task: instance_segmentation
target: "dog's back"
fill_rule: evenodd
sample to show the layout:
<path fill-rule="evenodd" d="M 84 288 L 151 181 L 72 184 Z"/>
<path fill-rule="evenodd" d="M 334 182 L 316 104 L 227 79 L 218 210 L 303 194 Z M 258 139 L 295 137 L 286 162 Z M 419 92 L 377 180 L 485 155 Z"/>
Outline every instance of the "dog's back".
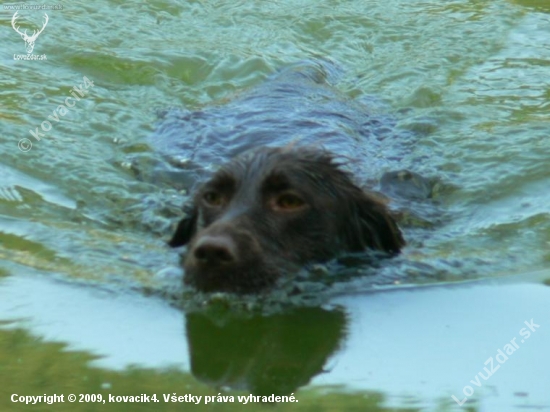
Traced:
<path fill-rule="evenodd" d="M 378 178 L 381 171 L 403 169 L 401 162 L 412 135 L 404 132 L 396 133 L 394 119 L 386 114 L 377 113 L 380 105 L 359 103 L 340 93 L 329 84 L 328 79 L 334 78 L 333 69 L 329 66 L 318 63 L 303 63 L 288 67 L 272 76 L 263 83 L 226 104 L 210 107 L 200 111 L 188 111 L 174 110 L 167 112 L 150 140 L 151 145 L 173 164 L 200 175 L 202 171 L 217 167 L 245 151 L 263 146 L 280 147 L 291 143 L 301 146 L 318 146 L 347 159 L 349 169 L 362 180 Z"/>

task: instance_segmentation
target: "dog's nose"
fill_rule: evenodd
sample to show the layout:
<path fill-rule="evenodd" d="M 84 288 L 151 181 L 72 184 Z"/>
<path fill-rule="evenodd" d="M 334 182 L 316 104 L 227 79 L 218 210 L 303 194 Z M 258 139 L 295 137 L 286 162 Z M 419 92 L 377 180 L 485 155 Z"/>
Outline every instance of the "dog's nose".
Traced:
<path fill-rule="evenodd" d="M 230 237 L 218 235 L 219 236 L 205 236 L 199 240 L 193 249 L 192 253 L 199 264 L 206 265 L 228 265 L 236 262 L 237 258 L 236 246 L 234 241 Z"/>

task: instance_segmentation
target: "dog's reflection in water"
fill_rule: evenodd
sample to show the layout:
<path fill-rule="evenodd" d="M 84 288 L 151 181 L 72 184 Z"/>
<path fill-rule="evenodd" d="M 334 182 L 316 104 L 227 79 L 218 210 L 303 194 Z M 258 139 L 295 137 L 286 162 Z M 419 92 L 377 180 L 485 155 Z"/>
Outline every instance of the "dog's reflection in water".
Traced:
<path fill-rule="evenodd" d="M 268 316 L 243 316 L 232 313 L 222 315 L 203 312 L 186 314 L 186 329 L 190 353 L 191 369 L 194 376 L 201 381 L 218 388 L 224 387 L 258 395 L 288 395 L 309 382 L 312 377 L 322 372 L 327 360 L 338 348 L 345 334 L 346 318 L 342 311 L 317 308 L 299 308 L 285 313 Z"/>

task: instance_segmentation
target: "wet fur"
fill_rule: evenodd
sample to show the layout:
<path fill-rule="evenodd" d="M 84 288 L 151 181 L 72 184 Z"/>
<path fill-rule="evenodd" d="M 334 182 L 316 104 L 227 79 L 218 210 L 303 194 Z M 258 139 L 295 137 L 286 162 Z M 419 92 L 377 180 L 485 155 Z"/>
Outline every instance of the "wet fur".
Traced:
<path fill-rule="evenodd" d="M 262 148 L 245 153 L 226 164 L 197 190 L 190 204 L 186 206 L 186 215 L 179 223 L 169 244 L 173 247 L 188 245 L 188 250 L 183 262 L 186 283 L 205 291 L 227 291 L 241 293 L 257 292 L 274 285 L 279 277 L 310 262 L 324 262 L 346 252 L 359 252 L 371 249 L 392 255 L 398 253 L 405 244 L 399 228 L 383 202 L 357 186 L 331 153 L 317 148 L 287 146 L 283 148 Z M 289 191 L 298 195 L 306 204 L 305 208 L 290 213 L 274 210 L 270 206 L 276 197 Z M 224 199 L 222 205 L 213 207 L 204 200 L 207 193 L 216 193 Z"/>

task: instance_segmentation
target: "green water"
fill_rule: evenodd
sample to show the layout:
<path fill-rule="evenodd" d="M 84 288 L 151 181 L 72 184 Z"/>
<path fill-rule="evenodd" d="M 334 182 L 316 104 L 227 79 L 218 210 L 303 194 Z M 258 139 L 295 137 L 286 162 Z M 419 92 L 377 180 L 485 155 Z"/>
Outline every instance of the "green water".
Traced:
<path fill-rule="evenodd" d="M 13 55 L 26 54 L 24 40 L 9 26 L 14 10 L 3 8 L 0 55 L 0 281 L 22 274 L 96 284 L 122 292 L 167 289 L 178 283 L 178 256 L 164 245 L 187 194 L 166 185 L 160 187 L 138 180 L 130 164 L 136 153 L 145 165 L 156 157 L 145 141 L 154 128 L 157 110 L 172 106 L 196 109 L 231 99 L 237 92 L 257 84 L 280 67 L 306 59 L 330 58 L 343 68 L 343 80 L 336 86 L 351 98 L 378 95 L 399 118 L 399 127 L 417 132 L 420 137 L 410 157 L 427 159 L 417 171 L 441 183 L 435 199 L 446 213 L 429 236 L 413 240 L 403 256 L 420 267 L 438 268 L 427 279 L 418 268 L 401 283 L 431 282 L 519 275 L 547 269 L 550 258 L 550 142 L 550 7 L 546 0 L 470 1 L 351 0 L 347 1 L 284 0 L 215 2 L 206 1 L 129 3 L 109 1 L 63 3 L 63 10 L 48 10 L 49 24 L 36 40 L 34 54 L 46 54 L 47 60 L 33 61 L 15 60 Z M 25 393 L 68 387 L 92 393 L 92 383 L 105 379 L 144 390 L 175 392 L 175 386 L 198 385 L 197 391 L 210 391 L 185 373 L 140 369 L 118 373 L 86 367 L 87 355 L 64 353 L 59 345 L 37 341 L 25 330 L 0 331 L 0 374 L 18 383 L 14 388 Z M 306 394 L 315 410 L 322 405 L 357 405 L 355 395 L 343 395 L 331 404 L 313 389 Z M 30 33 L 43 22 L 43 11 L 20 10 L 18 23 Z M 82 83 L 83 96 L 56 121 L 49 118 Z M 50 120 L 51 130 L 41 132 L 39 141 L 31 134 Z M 374 411 L 382 394 L 367 394 Z M 13 391 L 2 384 L 2 402 Z M 73 405 L 72 410 L 92 410 L 92 406 Z M 21 352 L 25 362 L 17 362 L 11 354 Z M 24 406 L 9 404 L 10 410 L 25 410 Z M 34 373 L 48 365 L 48 374 Z"/>

